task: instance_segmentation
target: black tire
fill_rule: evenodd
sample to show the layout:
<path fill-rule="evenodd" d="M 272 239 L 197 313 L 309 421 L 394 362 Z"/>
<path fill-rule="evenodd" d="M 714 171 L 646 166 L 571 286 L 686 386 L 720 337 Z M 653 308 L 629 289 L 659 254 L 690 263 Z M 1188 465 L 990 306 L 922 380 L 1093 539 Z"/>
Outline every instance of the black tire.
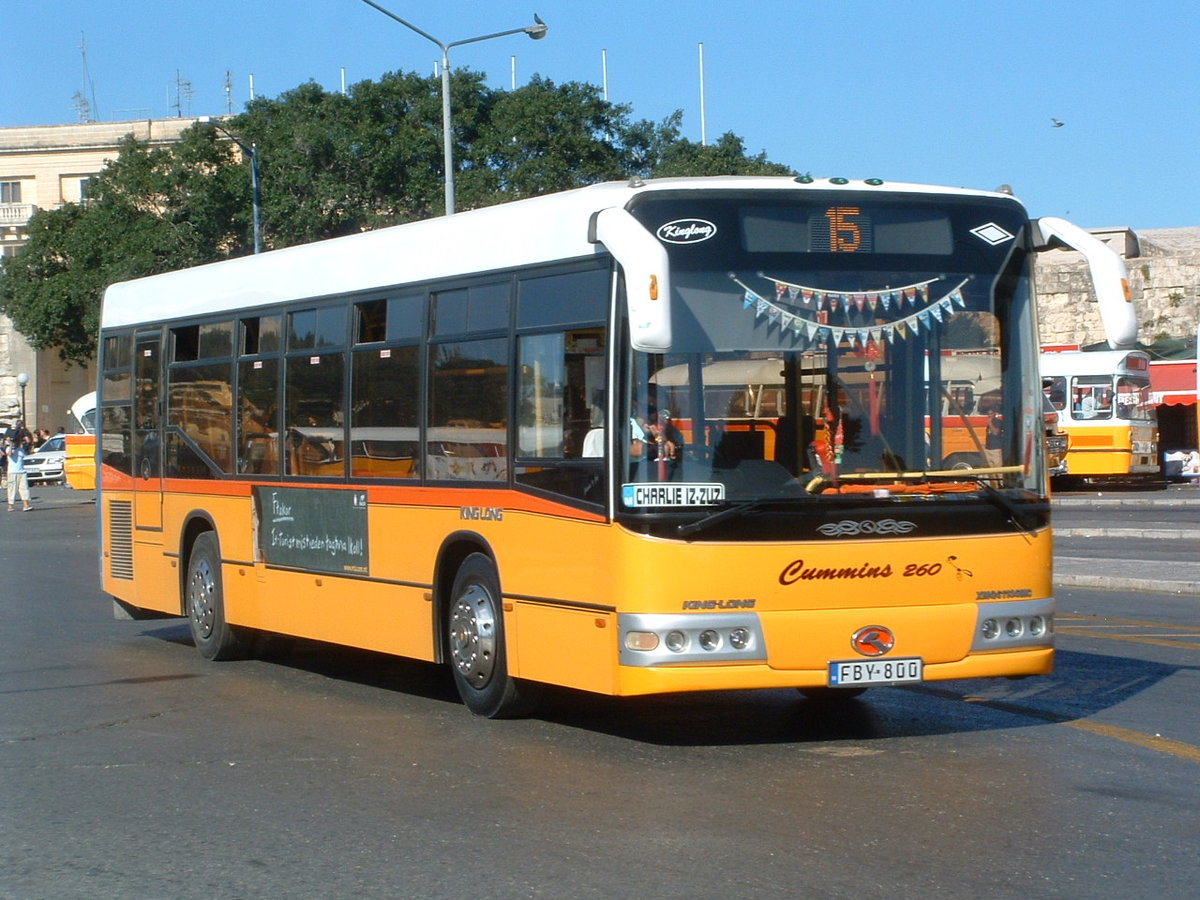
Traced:
<path fill-rule="evenodd" d="M 513 718 L 529 714 L 536 706 L 538 690 L 535 685 L 510 677 L 507 670 L 503 616 L 498 576 L 493 562 L 485 554 L 475 553 L 466 558 L 456 574 L 446 612 L 447 655 L 458 691 L 465 705 L 475 714 L 490 718 Z"/>
<path fill-rule="evenodd" d="M 244 649 L 237 630 L 226 622 L 225 617 L 219 546 L 214 532 L 205 532 L 197 537 L 190 554 L 184 590 L 185 596 L 185 611 L 196 648 L 205 659 L 216 661 L 240 658 L 244 654 Z"/>

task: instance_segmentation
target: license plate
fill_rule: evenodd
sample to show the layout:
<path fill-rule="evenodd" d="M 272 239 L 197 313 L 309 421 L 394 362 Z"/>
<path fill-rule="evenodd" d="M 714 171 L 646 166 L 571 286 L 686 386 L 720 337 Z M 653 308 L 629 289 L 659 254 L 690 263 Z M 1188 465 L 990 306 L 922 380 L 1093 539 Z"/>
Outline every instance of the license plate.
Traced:
<path fill-rule="evenodd" d="M 920 657 L 883 660 L 868 660 L 834 661 L 829 664 L 828 684 L 832 687 L 844 687 L 865 685 L 921 682 L 923 675 L 923 663 Z"/>

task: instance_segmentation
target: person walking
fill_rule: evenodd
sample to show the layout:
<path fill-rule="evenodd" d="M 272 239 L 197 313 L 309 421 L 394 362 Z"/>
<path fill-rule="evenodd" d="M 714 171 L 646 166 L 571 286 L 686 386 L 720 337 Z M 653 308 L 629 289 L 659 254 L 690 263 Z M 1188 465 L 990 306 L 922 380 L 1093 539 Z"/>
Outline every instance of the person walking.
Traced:
<path fill-rule="evenodd" d="M 27 473 L 24 469 L 24 461 L 32 442 L 32 435 L 25 429 L 24 422 L 18 422 L 16 426 L 5 439 L 7 463 L 7 490 L 8 510 L 13 512 L 15 500 L 20 499 L 23 504 L 23 511 L 31 511 L 31 507 Z"/>

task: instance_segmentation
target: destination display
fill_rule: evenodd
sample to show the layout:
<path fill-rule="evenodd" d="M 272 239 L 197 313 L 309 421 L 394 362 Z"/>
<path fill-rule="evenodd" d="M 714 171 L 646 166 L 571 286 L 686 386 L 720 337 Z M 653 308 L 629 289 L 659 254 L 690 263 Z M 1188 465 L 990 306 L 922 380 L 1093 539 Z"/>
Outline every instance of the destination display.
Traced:
<path fill-rule="evenodd" d="M 317 490 L 271 486 L 255 486 L 254 491 L 255 508 L 258 525 L 258 545 L 262 557 L 268 564 L 336 574 L 369 574 L 367 500 L 365 491 L 347 490 Z"/>

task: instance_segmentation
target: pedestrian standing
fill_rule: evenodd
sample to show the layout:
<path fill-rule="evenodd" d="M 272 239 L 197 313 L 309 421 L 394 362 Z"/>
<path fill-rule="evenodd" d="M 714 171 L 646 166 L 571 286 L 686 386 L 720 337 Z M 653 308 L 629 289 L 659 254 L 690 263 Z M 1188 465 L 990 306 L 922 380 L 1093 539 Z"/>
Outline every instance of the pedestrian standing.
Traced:
<path fill-rule="evenodd" d="M 27 474 L 24 469 L 24 461 L 32 442 L 32 435 L 24 428 L 24 422 L 18 422 L 16 426 L 5 440 L 7 463 L 7 490 L 8 510 L 13 512 L 16 499 L 21 499 L 24 511 L 32 510 L 29 491 Z"/>

